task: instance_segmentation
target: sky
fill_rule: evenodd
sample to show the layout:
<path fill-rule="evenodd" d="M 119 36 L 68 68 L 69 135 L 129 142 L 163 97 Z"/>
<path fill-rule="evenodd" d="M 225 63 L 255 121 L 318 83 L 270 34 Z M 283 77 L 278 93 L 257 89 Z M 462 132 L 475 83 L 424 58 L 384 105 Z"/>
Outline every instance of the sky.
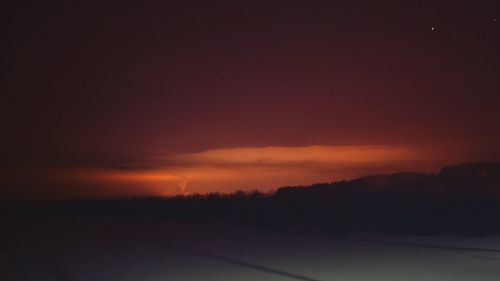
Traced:
<path fill-rule="evenodd" d="M 170 195 L 257 189 L 268 191 L 280 186 L 327 182 L 373 174 L 403 171 L 436 172 L 441 166 L 470 161 L 500 161 L 500 21 L 500 3 L 496 1 L 168 1 L 104 3 L 100 1 L 40 2 L 9 3 L 5 8 L 1 26 L 3 38 L 1 98 L 2 154 L 0 161 L 0 196 L 7 198 L 63 198 L 144 195 Z"/>

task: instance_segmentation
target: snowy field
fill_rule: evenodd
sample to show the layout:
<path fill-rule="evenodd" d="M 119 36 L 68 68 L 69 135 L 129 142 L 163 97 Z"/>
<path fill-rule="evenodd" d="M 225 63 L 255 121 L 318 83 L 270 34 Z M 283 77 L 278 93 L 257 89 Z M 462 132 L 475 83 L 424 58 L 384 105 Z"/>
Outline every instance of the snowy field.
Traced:
<path fill-rule="evenodd" d="M 300 280 L 316 281 L 433 280 L 439 281 L 456 280 L 500 280 L 500 237 L 465 238 L 455 237 L 408 237 L 367 234 L 358 234 L 346 239 L 336 239 L 331 237 L 289 233 L 272 230 L 261 230 L 212 224 L 179 223 L 158 219 L 124 218 L 95 218 L 17 219 L 3 222 L 1 227 L 5 230 L 2 237 L 3 266 L 14 273 L 14 280 L 26 281 L 65 280 L 107 281 L 111 280 L 136 281 L 158 281 L 162 280 L 185 281 L 239 281 L 267 280 L 271 281 Z"/>

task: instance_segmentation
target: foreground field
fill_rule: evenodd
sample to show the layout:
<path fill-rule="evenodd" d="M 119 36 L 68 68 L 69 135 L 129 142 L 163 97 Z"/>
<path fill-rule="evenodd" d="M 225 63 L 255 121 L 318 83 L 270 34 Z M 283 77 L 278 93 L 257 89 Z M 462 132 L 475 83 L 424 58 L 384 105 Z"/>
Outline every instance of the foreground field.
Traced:
<path fill-rule="evenodd" d="M 239 280 L 302 280 L 315 281 L 338 280 L 346 281 L 383 280 L 500 280 L 500 237 L 467 238 L 451 237 L 424 237 L 380 236 L 372 234 L 363 234 L 340 238 L 309 234 L 211 224 L 181 223 L 158 219 L 102 217 L 56 217 L 28 218 L 4 219 L 1 227 L 6 230 L 2 235 L 2 246 L 7 258 L 1 263 L 10 265 L 8 270 L 13 270 L 16 280 L 26 281 L 31 280 L 138 280 L 142 281 L 165 280 L 212 281 Z"/>

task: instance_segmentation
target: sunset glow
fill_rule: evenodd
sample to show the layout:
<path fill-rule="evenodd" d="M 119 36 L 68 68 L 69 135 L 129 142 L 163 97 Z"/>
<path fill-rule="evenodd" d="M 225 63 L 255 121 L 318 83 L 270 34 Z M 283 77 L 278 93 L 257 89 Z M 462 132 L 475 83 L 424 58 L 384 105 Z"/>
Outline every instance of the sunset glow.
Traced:
<path fill-rule="evenodd" d="M 339 162 L 356 163 L 385 162 L 407 160 L 415 160 L 425 157 L 412 150 L 407 148 L 386 146 L 323 146 L 318 145 L 314 146 L 292 147 L 284 147 L 274 146 L 257 148 L 257 147 L 230 148 L 222 149 L 213 149 L 197 153 L 179 155 L 175 158 L 186 161 L 192 161 L 202 163 L 229 163 L 233 164 L 280 165 L 289 165 L 303 162 L 316 163 L 334 163 Z"/>
<path fill-rule="evenodd" d="M 131 194 L 169 195 L 193 193 L 222 192 L 231 192 L 237 190 L 271 190 L 284 185 L 306 184 L 312 182 L 327 182 L 376 173 L 389 173 L 414 168 L 414 165 L 423 163 L 427 165 L 434 160 L 428 152 L 411 148 L 390 146 L 321 146 L 290 147 L 258 147 L 222 148 L 193 153 L 168 155 L 159 153 L 142 166 L 138 165 L 127 168 L 105 168 L 91 167 L 56 171 L 52 173 L 52 180 L 68 184 L 107 186 L 118 188 L 122 186 L 136 186 L 135 191 Z"/>
<path fill-rule="evenodd" d="M 500 157 L 499 111 L 500 103 L 498 23 L 492 20 L 497 9 L 493 2 L 450 8 L 445 4 L 385 3 L 346 1 L 322 1 L 313 3 L 236 1 L 220 3 L 161 1 L 151 5 L 95 7 L 86 1 L 69 12 L 61 12 L 49 5 L 19 6 L 19 14 L 13 13 L 7 36 L 8 55 L 4 64 L 9 73 L 2 93 L 6 98 L 0 119 L 5 137 L 1 138 L 4 151 L 0 160 L 0 184 L 6 197 L 46 197 L 113 196 L 218 192 L 229 192 L 240 189 L 272 190 L 281 186 L 338 180 L 378 173 L 402 171 L 434 171 L 443 165 L 480 161 L 498 161 Z"/>

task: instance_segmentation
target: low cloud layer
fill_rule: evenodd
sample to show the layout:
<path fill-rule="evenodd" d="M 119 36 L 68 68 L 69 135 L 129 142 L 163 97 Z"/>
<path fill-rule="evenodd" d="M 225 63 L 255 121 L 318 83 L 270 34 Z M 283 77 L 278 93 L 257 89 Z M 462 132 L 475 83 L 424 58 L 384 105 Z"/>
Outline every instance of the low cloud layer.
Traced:
<path fill-rule="evenodd" d="M 262 147 L 252 147 L 232 148 L 212 149 L 197 153 L 176 155 L 172 158 L 180 162 L 196 163 L 210 166 L 219 164 L 234 165 L 245 165 L 282 166 L 316 164 L 341 163 L 371 163 L 410 160 L 417 160 L 423 156 L 407 148 L 384 146 L 317 146 L 287 147 L 276 146 Z"/>
<path fill-rule="evenodd" d="M 407 170 L 413 170 L 417 167 L 422 170 L 422 163 L 432 163 L 431 153 L 406 147 L 388 146 L 318 146 L 284 147 L 279 146 L 259 147 L 221 148 L 192 153 L 178 154 L 157 153 L 149 159 L 136 163 L 130 163 L 114 167 L 85 167 L 57 172 L 53 174 L 53 178 L 61 182 L 78 182 L 87 186 L 97 185 L 108 189 L 111 194 L 122 186 L 134 190 L 133 195 L 166 195 L 213 192 L 229 192 L 237 190 L 269 190 L 285 185 L 296 185 L 339 180 L 377 173 L 388 173 Z"/>

